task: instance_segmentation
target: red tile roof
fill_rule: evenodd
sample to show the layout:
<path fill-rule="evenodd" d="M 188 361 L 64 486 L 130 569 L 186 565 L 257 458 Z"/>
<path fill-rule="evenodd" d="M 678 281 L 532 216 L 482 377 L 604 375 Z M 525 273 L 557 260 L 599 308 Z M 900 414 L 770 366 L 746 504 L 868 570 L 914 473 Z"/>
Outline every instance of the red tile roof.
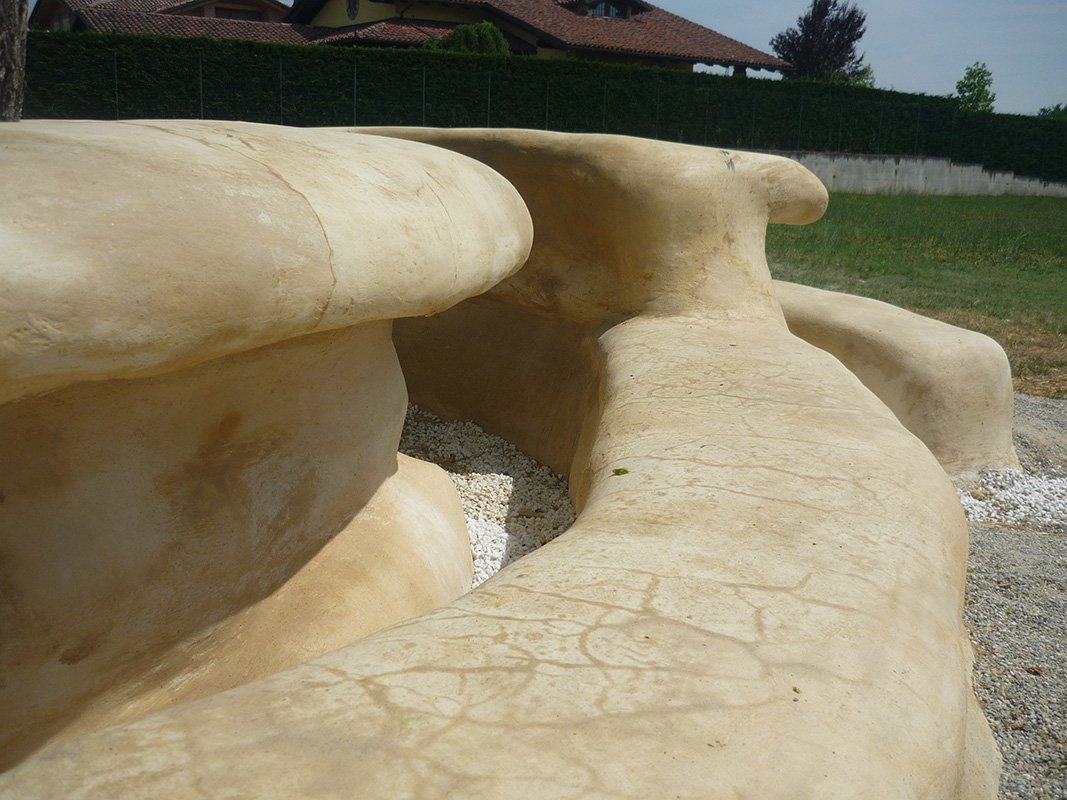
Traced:
<path fill-rule="evenodd" d="M 457 0 L 456 5 L 487 7 L 515 22 L 525 24 L 573 48 L 665 57 L 697 62 L 739 64 L 750 66 L 765 66 L 777 69 L 788 67 L 787 62 L 676 15 L 647 3 L 648 10 L 634 15 L 630 20 L 588 16 L 565 7 L 561 0 Z"/>
<path fill-rule="evenodd" d="M 333 44 L 357 44 L 420 45 L 430 39 L 439 38 L 455 30 L 458 23 L 392 18 L 390 19 L 343 28 L 325 29 L 330 32 L 315 41 L 318 43 Z"/>
<path fill-rule="evenodd" d="M 78 13 L 90 30 L 101 32 L 156 35 L 179 37 L 205 37 L 215 39 L 230 39 L 285 44 L 307 44 L 324 35 L 333 33 L 334 29 L 287 23 L 276 23 L 197 17 L 182 15 L 120 11 L 97 7 L 82 8 Z"/>
<path fill-rule="evenodd" d="M 195 7 L 210 1 L 208 0 L 65 0 L 66 5 L 75 11 L 89 8 L 101 10 L 148 13 L 167 13 Z M 262 0 L 269 6 L 273 6 L 282 11 L 288 11 L 287 7 L 277 0 Z"/>
<path fill-rule="evenodd" d="M 549 45 L 562 49 L 671 59 L 694 63 L 728 64 L 771 69 L 789 68 L 787 62 L 643 1 L 644 10 L 629 19 L 595 17 L 576 12 L 570 6 L 583 5 L 572 0 L 438 0 L 450 5 L 485 8 L 488 16 L 507 21 L 532 32 Z M 417 45 L 452 31 L 456 24 L 397 18 L 341 28 L 306 25 L 328 0 L 297 0 L 284 23 L 273 23 L 196 17 L 166 12 L 188 5 L 190 0 L 65 0 L 76 11 L 90 29 L 95 31 L 246 40 L 292 44 L 311 43 Z"/>
<path fill-rule="evenodd" d="M 166 4 L 157 10 L 163 13 L 186 13 L 203 6 L 212 5 L 214 0 L 166 0 Z M 244 0 L 242 5 L 246 4 L 253 7 L 258 6 L 285 15 L 290 9 L 289 5 L 276 0 Z M 117 9 L 123 9 L 129 0 L 108 0 Z"/>
<path fill-rule="evenodd" d="M 393 19 L 342 28 L 336 28 L 287 23 L 274 23 L 135 11 L 115 10 L 117 5 L 129 6 L 131 0 L 104 0 L 77 11 L 89 30 L 106 33 L 147 34 L 164 36 L 243 40 L 285 44 L 311 44 L 420 45 L 428 39 L 441 37 L 455 29 L 457 23 L 417 20 Z M 158 0 L 133 0 L 137 3 L 154 3 Z"/>
<path fill-rule="evenodd" d="M 72 9 L 76 11 L 87 9 L 104 9 L 114 11 L 149 13 L 161 11 L 174 4 L 176 0 L 65 0 L 66 4 Z"/>
<path fill-rule="evenodd" d="M 445 4 L 485 8 L 488 14 L 534 32 L 548 44 L 567 49 L 675 59 L 695 63 L 726 64 L 768 68 L 778 70 L 788 68 L 787 62 L 650 4 L 641 3 L 647 10 L 637 13 L 629 20 L 589 16 L 572 10 L 573 0 L 439 0 Z M 309 23 L 328 0 L 297 0 L 286 19 L 296 22 Z"/>

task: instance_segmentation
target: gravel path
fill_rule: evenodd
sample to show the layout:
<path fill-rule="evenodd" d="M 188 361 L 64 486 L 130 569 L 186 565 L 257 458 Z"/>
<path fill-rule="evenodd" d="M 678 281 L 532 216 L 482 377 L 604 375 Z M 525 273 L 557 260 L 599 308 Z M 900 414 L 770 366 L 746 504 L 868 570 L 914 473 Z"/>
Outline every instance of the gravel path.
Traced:
<path fill-rule="evenodd" d="M 1024 471 L 984 474 L 979 486 L 960 496 L 972 520 L 966 615 L 975 649 L 975 686 L 1005 760 L 1001 784 L 1001 800 L 1067 800 L 1067 401 L 1016 395 L 1015 442 Z"/>
<path fill-rule="evenodd" d="M 960 491 L 961 501 L 971 520 L 971 546 L 965 614 L 975 649 L 975 686 L 1005 760 L 1001 784 L 1001 800 L 1067 800 L 1067 401 L 1016 395 L 1015 439 L 1023 470 L 983 474 L 979 484 Z M 575 520 L 565 479 L 470 422 L 445 422 L 416 406 L 410 406 L 400 451 L 437 464 L 449 471 L 464 503 L 475 559 L 475 587 L 505 565 L 561 534 Z"/>

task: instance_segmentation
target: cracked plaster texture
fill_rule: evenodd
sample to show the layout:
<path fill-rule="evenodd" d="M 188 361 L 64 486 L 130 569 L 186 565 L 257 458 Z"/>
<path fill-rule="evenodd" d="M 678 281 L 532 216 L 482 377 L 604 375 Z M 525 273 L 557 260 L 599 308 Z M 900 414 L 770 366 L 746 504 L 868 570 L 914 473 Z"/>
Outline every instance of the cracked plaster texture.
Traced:
<path fill-rule="evenodd" d="M 537 231 L 527 266 L 486 294 L 433 318 L 397 324 L 397 347 L 415 399 L 441 410 L 460 410 L 569 474 L 580 515 L 571 530 L 454 602 L 291 670 L 50 749 L 0 778 L 0 798 L 77 792 L 82 796 L 347 796 L 356 786 L 367 797 L 994 798 L 999 759 L 970 687 L 970 647 L 961 620 L 968 530 L 951 482 L 928 448 L 840 360 L 789 333 L 764 261 L 763 234 L 767 222 L 809 222 L 821 215 L 826 193 L 809 173 L 785 159 L 612 137 L 521 132 L 395 130 L 383 132 L 449 147 L 486 162 L 519 188 Z M 532 399 L 519 392 L 522 371 L 540 371 L 551 389 Z M 485 372 L 468 388 L 459 381 L 474 362 Z"/>
<path fill-rule="evenodd" d="M 462 512 L 450 480 L 439 468 L 396 455 L 408 396 L 390 336 L 393 314 L 429 313 L 494 284 L 524 262 L 531 236 L 529 215 L 514 188 L 486 167 L 454 154 L 397 141 L 233 123 L 153 122 L 116 123 L 35 121 L 0 127 L 0 174 L 7 190 L 0 202 L 0 522 L 0 765 L 8 768 L 44 746 L 270 675 L 455 598 L 469 588 L 473 565 Z"/>

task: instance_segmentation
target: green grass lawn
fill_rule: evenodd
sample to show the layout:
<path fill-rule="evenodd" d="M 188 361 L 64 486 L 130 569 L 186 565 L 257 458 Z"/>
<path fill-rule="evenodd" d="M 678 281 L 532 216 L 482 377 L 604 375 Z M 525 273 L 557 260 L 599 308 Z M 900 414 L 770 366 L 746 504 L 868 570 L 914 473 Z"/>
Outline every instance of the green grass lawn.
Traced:
<path fill-rule="evenodd" d="M 824 219 L 810 226 L 770 226 L 766 248 L 773 277 L 823 288 L 871 297 L 989 335 L 1006 347 L 1019 391 L 1067 398 L 1067 198 L 892 196 L 834 194 Z"/>

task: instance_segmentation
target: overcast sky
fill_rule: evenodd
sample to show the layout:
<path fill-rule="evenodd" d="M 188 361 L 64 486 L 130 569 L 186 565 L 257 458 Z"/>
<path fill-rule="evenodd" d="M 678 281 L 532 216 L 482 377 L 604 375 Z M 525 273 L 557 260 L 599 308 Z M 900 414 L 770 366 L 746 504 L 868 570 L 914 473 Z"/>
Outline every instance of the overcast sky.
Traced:
<path fill-rule="evenodd" d="M 992 71 L 996 110 L 1003 113 L 1034 114 L 1041 107 L 1067 103 L 1067 0 L 859 0 L 855 3 L 867 13 L 867 32 L 858 47 L 874 70 L 877 87 L 937 95 L 952 94 L 967 65 L 983 60 Z M 795 24 L 797 18 L 810 6 L 810 0 L 762 0 L 756 4 L 721 0 L 652 0 L 654 4 L 770 53 L 769 41 L 775 34 Z"/>

